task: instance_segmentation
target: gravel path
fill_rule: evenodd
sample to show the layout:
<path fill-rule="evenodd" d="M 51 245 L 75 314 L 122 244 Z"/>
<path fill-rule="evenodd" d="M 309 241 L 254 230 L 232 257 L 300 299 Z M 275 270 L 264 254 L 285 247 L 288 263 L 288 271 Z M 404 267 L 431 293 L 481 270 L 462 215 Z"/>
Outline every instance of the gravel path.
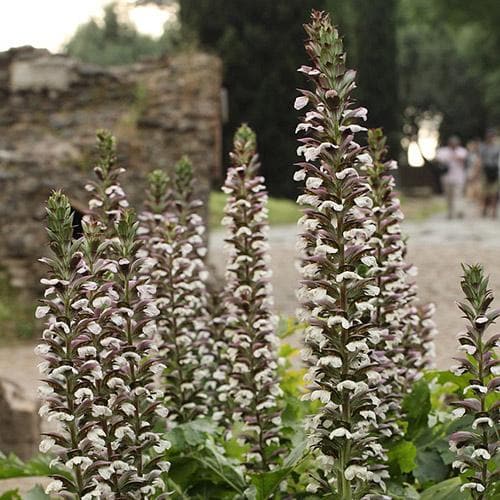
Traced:
<path fill-rule="evenodd" d="M 435 216 L 424 222 L 414 223 L 405 223 L 404 229 L 409 238 L 409 260 L 418 266 L 419 272 L 417 280 L 421 301 L 433 301 L 437 307 L 435 318 L 440 332 L 436 340 L 437 367 L 443 369 L 449 367 L 456 352 L 456 344 L 455 335 L 464 325 L 454 301 L 461 298 L 460 285 L 461 263 L 482 263 L 491 276 L 490 285 L 497 297 L 496 306 L 500 306 L 500 221 L 483 220 L 472 216 L 467 219 L 458 221 L 448 221 L 442 216 Z M 274 285 L 277 311 L 283 314 L 292 315 L 297 307 L 294 291 L 299 278 L 296 268 L 295 242 L 296 226 L 285 226 L 272 229 L 270 237 Z M 30 398 L 36 398 L 36 390 L 38 374 L 36 367 L 37 361 L 33 353 L 34 345 L 25 343 L 0 347 L 0 376 L 14 380 L 23 387 Z M 223 233 L 213 232 L 210 243 L 210 254 L 213 265 L 220 272 L 223 267 L 221 256 L 223 241 Z M 5 490 L 6 482 L 0 481 L 0 493 Z M 17 486 L 23 486 L 20 482 Z"/>

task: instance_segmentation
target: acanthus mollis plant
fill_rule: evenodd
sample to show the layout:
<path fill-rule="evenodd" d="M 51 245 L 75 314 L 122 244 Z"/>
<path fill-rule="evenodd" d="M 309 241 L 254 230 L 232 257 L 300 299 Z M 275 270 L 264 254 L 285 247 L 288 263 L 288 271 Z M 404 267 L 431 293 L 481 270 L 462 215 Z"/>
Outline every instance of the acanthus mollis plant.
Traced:
<path fill-rule="evenodd" d="M 228 382 L 219 387 L 220 398 L 226 401 L 233 420 L 242 422 L 243 427 L 239 438 L 248 448 L 246 469 L 262 472 L 273 469 L 280 460 L 279 432 L 281 421 L 280 398 L 282 394 L 277 373 L 278 368 L 276 322 L 272 312 L 272 291 L 270 279 L 267 233 L 267 194 L 262 177 L 257 174 L 260 166 L 257 153 L 255 133 L 247 126 L 243 124 L 235 134 L 233 151 L 231 155 L 231 163 L 223 189 L 228 196 L 222 222 L 226 229 L 225 248 L 227 254 L 224 297 L 226 311 L 225 324 L 227 346 Z"/>
<path fill-rule="evenodd" d="M 201 365 L 206 339 L 204 302 L 205 284 L 205 270 L 202 258 L 206 250 L 199 229 L 188 228 L 177 202 L 173 190 L 174 184 L 163 171 L 158 170 L 150 174 L 146 208 L 140 217 L 141 224 L 140 235 L 146 241 L 140 254 L 143 259 L 140 274 L 149 276 L 152 285 L 156 286 L 156 304 L 160 312 L 156 319 L 160 352 L 166 366 L 162 376 L 162 387 L 169 412 L 168 420 L 169 426 L 190 421 L 208 413 L 208 397 L 204 388 L 210 367 Z"/>
<path fill-rule="evenodd" d="M 47 208 L 49 245 L 52 255 L 40 260 L 48 266 L 49 277 L 41 280 L 47 286 L 42 303 L 36 310 L 36 318 L 47 317 L 45 330 L 42 335 L 42 342 L 34 351 L 45 359 L 39 366 L 44 377 L 39 391 L 43 401 L 40 411 L 40 415 L 58 423 L 57 431 L 48 433 L 40 446 L 41 452 L 56 451 L 56 461 L 70 470 L 70 478 L 56 476 L 47 488 L 47 493 L 55 493 L 78 498 L 90 498 L 89 493 L 95 490 L 98 464 L 93 460 L 92 441 L 91 435 L 93 431 L 91 405 L 85 396 L 89 391 L 92 395 L 92 380 L 101 375 L 99 369 L 94 364 L 87 361 L 87 348 L 82 348 L 82 339 L 88 339 L 89 323 L 82 308 L 87 305 L 85 299 L 87 279 L 86 275 L 87 268 L 80 250 L 82 240 L 73 240 L 73 218 L 69 201 L 66 196 L 57 191 L 48 199 Z"/>
<path fill-rule="evenodd" d="M 382 379 L 377 388 L 377 393 L 381 400 L 382 408 L 390 424 L 383 432 L 388 436 L 400 433 L 396 423 L 400 416 L 401 400 L 408 387 L 407 378 L 414 378 L 413 370 L 408 361 L 410 337 L 418 338 L 420 319 L 415 313 L 417 309 L 412 305 L 415 298 L 415 287 L 411 277 L 414 273 L 414 268 L 405 262 L 406 245 L 402 236 L 401 225 L 403 218 L 399 200 L 394 193 L 395 181 L 392 172 L 398 167 L 395 161 L 387 160 L 386 139 L 381 129 L 370 129 L 368 133 L 368 150 L 372 161 L 360 168 L 366 175 L 371 190 L 372 208 L 375 231 L 370 240 L 370 244 L 375 250 L 374 257 L 377 265 L 370 270 L 370 275 L 374 276 L 379 292 L 376 298 L 371 320 L 379 329 L 380 341 L 371 354 L 379 366 Z M 411 358 L 414 365 L 424 364 L 418 349 L 424 342 L 422 338 L 416 348 Z"/>
<path fill-rule="evenodd" d="M 464 390 L 465 399 L 451 403 L 456 407 L 454 414 L 458 417 L 469 415 L 473 418 L 470 429 L 454 433 L 450 437 L 450 449 L 458 455 L 452 466 L 460 470 L 465 481 L 462 485 L 461 491 L 469 491 L 473 499 L 496 499 L 500 493 L 498 486 L 499 477 L 498 458 L 500 431 L 500 405 L 498 395 L 500 384 L 500 361 L 495 351 L 500 344 L 500 334 L 489 335 L 488 329 L 500 315 L 500 310 L 493 310 L 489 307 L 494 299 L 492 292 L 488 287 L 488 280 L 481 265 L 463 266 L 464 274 L 461 285 L 466 300 L 457 304 L 468 322 L 466 331 L 458 335 L 459 348 L 466 356 L 457 359 L 459 363 L 453 370 L 456 374 L 466 376 L 469 384 Z"/>
<path fill-rule="evenodd" d="M 51 267 L 51 276 L 43 281 L 47 286 L 45 304 L 37 310 L 37 317 L 49 314 L 48 324 L 37 352 L 46 359 L 41 368 L 47 373 L 40 391 L 46 402 L 41 413 L 60 422 L 61 432 L 49 433 L 41 444 L 41 451 L 55 450 L 58 462 L 73 471 L 73 479 L 58 477 L 49 487 L 49 491 L 78 495 L 78 498 L 142 498 L 142 494 L 151 494 L 164 485 L 158 477 L 169 465 L 162 459 L 167 444 L 153 429 L 155 414 L 165 417 L 165 410 L 152 384 L 152 375 L 159 362 L 152 356 L 155 350 L 146 334 L 146 328 L 155 327 L 148 315 L 157 312 L 149 301 L 149 287 L 133 280 L 120 288 L 125 262 L 122 254 L 116 263 L 106 257 L 109 244 L 103 237 L 102 226 L 89 217 L 83 220 L 84 237 L 73 241 L 71 208 L 66 197 L 56 192 L 48 201 L 48 225 L 50 244 L 55 258 L 43 260 Z M 134 252 L 130 217 L 126 212 L 118 227 L 117 249 Z M 139 293 L 145 295 L 140 302 L 128 301 L 124 289 L 130 294 Z M 139 307 L 146 316 L 138 321 L 135 314 Z M 137 265 L 134 260 L 129 267 L 132 273 Z M 125 226 L 130 229 L 125 240 Z"/>
<path fill-rule="evenodd" d="M 300 319 L 307 324 L 303 356 L 310 368 L 307 378 L 310 388 L 308 399 L 319 400 L 321 404 L 308 423 L 311 448 L 317 451 L 318 470 L 312 476 L 308 490 L 345 499 L 356 499 L 379 495 L 384 488 L 383 478 L 388 476 L 383 463 L 385 456 L 379 440 L 384 414 L 374 390 L 381 378 L 379 368 L 369 356 L 379 340 L 379 328 L 370 322 L 370 315 L 374 310 L 379 291 L 372 270 L 377 264 L 373 249 L 368 243 L 375 229 L 371 211 L 373 203 L 366 178 L 360 174 L 361 167 L 372 162 L 370 155 L 354 141 L 355 133 L 366 130 L 357 123 L 366 116 L 366 109 L 354 107 L 349 95 L 355 87 L 355 72 L 346 68 L 342 43 L 327 14 L 313 11 L 311 23 L 305 26 L 308 37 L 306 47 L 312 66 L 303 66 L 298 70 L 308 76 L 314 87 L 313 91 L 303 90 L 295 103 L 296 110 L 306 108 L 306 114 L 296 131 L 305 133 L 297 153 L 305 157 L 294 177 L 298 181 L 305 180 L 304 194 L 297 201 L 305 207 L 300 223 L 299 249 L 302 253 L 302 286 L 298 292 L 303 309 Z"/>
<path fill-rule="evenodd" d="M 121 186 L 119 178 L 126 170 L 117 165 L 116 146 L 116 141 L 113 135 L 107 130 L 98 130 L 97 135 L 98 163 L 93 169 L 98 180 L 89 182 L 85 187 L 93 196 L 89 201 L 89 207 L 90 211 L 103 226 L 108 237 L 114 230 L 114 222 L 118 220 L 120 215 L 129 205 L 125 192 Z"/>
<path fill-rule="evenodd" d="M 435 361 L 435 344 L 434 340 L 437 333 L 437 327 L 434 318 L 436 308 L 433 303 L 416 304 L 416 315 L 418 319 L 416 334 L 418 341 L 417 348 L 419 352 L 419 356 L 415 363 L 417 368 L 421 374 L 425 369 L 433 368 Z"/>
<path fill-rule="evenodd" d="M 108 417 L 103 435 L 107 447 L 112 450 L 113 460 L 106 466 L 99 468 L 99 474 L 111 488 L 122 488 L 117 493 L 128 495 L 132 498 L 142 498 L 162 490 L 164 484 L 160 477 L 162 473 L 168 470 L 169 465 L 164 458 L 165 452 L 170 445 L 157 430 L 158 425 L 169 415 L 163 403 L 163 392 L 155 387 L 154 376 L 165 368 L 160 361 L 159 350 L 156 341 L 156 317 L 160 313 L 155 304 L 155 286 L 149 283 L 149 277 L 139 274 L 141 259 L 137 257 L 142 241 L 137 237 L 138 224 L 134 212 L 128 209 L 123 211 L 115 225 L 115 236 L 112 240 L 109 255 L 115 270 L 109 284 L 112 302 L 107 312 L 100 343 L 104 348 L 105 361 L 111 360 L 111 365 L 104 374 L 104 380 L 110 389 L 107 399 L 103 400 L 102 415 Z"/>

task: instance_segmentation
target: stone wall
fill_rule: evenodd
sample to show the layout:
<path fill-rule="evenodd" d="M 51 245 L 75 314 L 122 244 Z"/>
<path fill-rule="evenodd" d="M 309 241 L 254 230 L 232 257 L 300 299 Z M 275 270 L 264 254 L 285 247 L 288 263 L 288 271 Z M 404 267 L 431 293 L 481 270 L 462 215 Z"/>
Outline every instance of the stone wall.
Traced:
<path fill-rule="evenodd" d="M 20 289 L 33 289 L 40 274 L 37 259 L 43 254 L 46 242 L 44 226 L 44 204 L 52 189 L 61 189 L 69 195 L 76 209 L 83 211 L 86 205 L 85 180 L 92 175 L 92 163 L 95 156 L 95 131 L 99 128 L 108 128 L 117 136 L 119 161 L 127 170 L 123 183 L 134 206 L 140 208 L 144 192 L 144 174 L 155 168 L 169 169 L 185 153 L 194 163 L 198 193 L 205 201 L 208 196 L 211 180 L 220 175 L 221 163 L 221 62 L 215 57 L 200 53 L 187 53 L 167 59 L 108 69 L 80 63 L 70 58 L 25 46 L 0 53 L 0 267 L 7 271 L 11 284 Z"/>

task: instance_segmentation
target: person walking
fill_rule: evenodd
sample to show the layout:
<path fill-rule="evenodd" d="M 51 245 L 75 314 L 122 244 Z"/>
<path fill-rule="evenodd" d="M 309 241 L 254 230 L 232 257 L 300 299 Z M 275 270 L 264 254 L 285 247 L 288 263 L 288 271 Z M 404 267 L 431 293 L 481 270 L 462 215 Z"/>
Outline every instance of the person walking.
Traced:
<path fill-rule="evenodd" d="M 493 218 L 497 218 L 497 214 L 499 197 L 499 179 L 500 157 L 500 146 L 497 141 L 497 135 L 495 129 L 488 129 L 485 136 L 485 141 L 481 144 L 480 151 L 481 170 L 483 178 L 483 207 L 482 214 L 484 218 L 489 215 Z"/>
<path fill-rule="evenodd" d="M 467 150 L 461 146 L 460 139 L 456 136 L 451 136 L 448 140 L 447 145 L 438 149 L 436 153 L 436 159 L 442 166 L 444 172 L 441 179 L 443 190 L 446 198 L 447 206 L 448 218 L 463 217 L 464 213 L 463 203 L 466 178 L 466 161 L 468 154 Z"/>

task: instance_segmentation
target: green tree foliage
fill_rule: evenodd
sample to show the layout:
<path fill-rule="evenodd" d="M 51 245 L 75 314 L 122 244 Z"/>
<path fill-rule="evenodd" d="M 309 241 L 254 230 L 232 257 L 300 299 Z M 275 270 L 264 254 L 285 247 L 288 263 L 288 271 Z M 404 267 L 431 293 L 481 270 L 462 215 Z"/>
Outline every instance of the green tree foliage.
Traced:
<path fill-rule="evenodd" d="M 460 33 L 448 23 L 445 11 L 440 11 L 441 3 L 427 0 L 399 0 L 398 40 L 399 54 L 400 91 L 406 122 L 406 133 L 410 134 L 415 132 L 420 118 L 427 112 L 442 114 L 441 135 L 444 139 L 453 134 L 458 134 L 464 139 L 480 135 L 488 121 L 485 97 L 483 92 L 484 78 L 480 72 L 474 73 L 471 67 L 473 56 L 470 37 L 475 35 L 476 28 L 471 27 Z M 487 54 L 489 50 L 484 48 L 475 53 L 481 58 L 481 54 Z M 456 12 L 454 7 L 450 12 Z"/>
<path fill-rule="evenodd" d="M 322 2 L 310 0 L 289 0 L 285 1 L 251 0 L 227 1 L 221 0 L 180 0 L 180 20 L 185 29 L 197 34 L 201 47 L 219 53 L 224 63 L 224 85 L 228 89 L 229 109 L 229 120 L 225 127 L 224 141 L 226 153 L 230 148 L 233 131 L 241 121 L 247 122 L 257 132 L 264 173 L 271 193 L 281 195 L 290 195 L 295 192 L 291 179 L 291 166 L 295 160 L 295 145 L 294 132 L 296 117 L 291 111 L 296 87 L 301 84 L 296 70 L 303 59 L 304 50 L 302 44 L 304 37 L 302 24 L 307 20 L 311 7 L 320 8 Z"/>
<path fill-rule="evenodd" d="M 102 65 L 125 64 L 134 62 L 144 57 L 158 57 L 165 49 L 161 39 L 157 40 L 139 33 L 132 24 L 119 18 L 116 4 L 112 3 L 105 7 L 103 23 L 99 23 L 93 19 L 80 26 L 66 46 L 67 53 L 83 61 Z"/>
<path fill-rule="evenodd" d="M 355 67 L 358 71 L 359 86 L 357 96 L 360 104 L 367 107 L 369 111 L 367 124 L 371 127 L 383 127 L 388 139 L 388 144 L 393 154 L 397 151 L 400 133 L 400 105 L 398 95 L 398 78 L 396 32 L 396 14 L 397 0 L 353 0 L 355 16 L 355 29 L 357 34 Z"/>

